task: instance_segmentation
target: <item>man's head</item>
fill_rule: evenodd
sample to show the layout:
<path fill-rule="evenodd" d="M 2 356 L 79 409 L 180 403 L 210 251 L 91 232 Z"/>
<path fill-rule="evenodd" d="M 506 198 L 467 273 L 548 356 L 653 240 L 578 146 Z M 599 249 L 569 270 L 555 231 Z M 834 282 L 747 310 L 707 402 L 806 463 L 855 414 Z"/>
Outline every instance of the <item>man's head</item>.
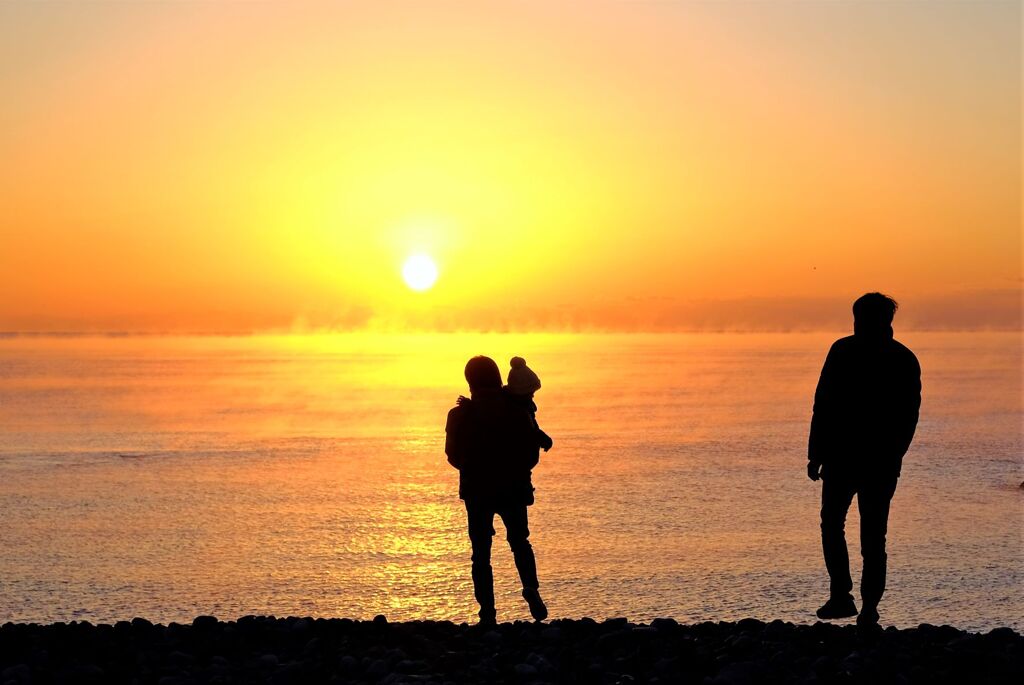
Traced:
<path fill-rule="evenodd" d="M 855 333 L 891 333 L 891 325 L 898 306 L 897 302 L 889 296 L 876 292 L 864 294 L 854 302 L 853 307 Z"/>
<path fill-rule="evenodd" d="M 465 376 L 471 392 L 491 390 L 500 390 L 502 386 L 501 374 L 495 361 L 485 356 L 476 356 L 469 360 L 465 368 Z"/>

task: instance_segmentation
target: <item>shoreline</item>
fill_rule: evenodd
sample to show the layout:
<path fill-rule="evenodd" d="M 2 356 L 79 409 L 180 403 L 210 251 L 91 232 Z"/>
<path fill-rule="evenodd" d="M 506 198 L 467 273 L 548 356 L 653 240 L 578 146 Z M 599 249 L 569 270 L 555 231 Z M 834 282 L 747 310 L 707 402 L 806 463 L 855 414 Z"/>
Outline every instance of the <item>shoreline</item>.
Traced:
<path fill-rule="evenodd" d="M 514 622 L 489 627 L 429 621 L 390 623 L 381 615 L 372 620 L 246 616 L 232 622 L 201 615 L 190 624 L 154 624 L 142 617 L 112 625 L 83 622 L 41 624 L 7 623 L 0 626 L 0 684 L 63 682 L 190 684 L 195 683 L 478 683 L 760 683 L 781 682 L 1016 683 L 1024 669 L 1024 637 L 1007 627 L 981 634 L 925 624 L 911 629 L 888 628 L 871 638 L 859 635 L 854 625 L 767 623 L 753 619 L 684 625 L 670 619 L 656 619 L 649 624 L 632 624 L 625 620 L 558 619 L 545 623 Z"/>

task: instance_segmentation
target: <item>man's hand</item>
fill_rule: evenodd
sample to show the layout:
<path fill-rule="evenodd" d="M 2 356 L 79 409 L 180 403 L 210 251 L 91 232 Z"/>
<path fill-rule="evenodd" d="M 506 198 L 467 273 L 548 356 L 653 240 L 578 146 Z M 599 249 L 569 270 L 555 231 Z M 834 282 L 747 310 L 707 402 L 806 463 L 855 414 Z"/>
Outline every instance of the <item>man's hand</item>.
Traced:
<path fill-rule="evenodd" d="M 471 399 L 461 395 L 459 395 L 456 401 L 457 406 L 462 406 L 471 403 Z"/>
<path fill-rule="evenodd" d="M 821 464 L 813 461 L 809 461 L 807 467 L 807 474 L 810 480 L 814 481 L 818 481 L 821 476 Z"/>

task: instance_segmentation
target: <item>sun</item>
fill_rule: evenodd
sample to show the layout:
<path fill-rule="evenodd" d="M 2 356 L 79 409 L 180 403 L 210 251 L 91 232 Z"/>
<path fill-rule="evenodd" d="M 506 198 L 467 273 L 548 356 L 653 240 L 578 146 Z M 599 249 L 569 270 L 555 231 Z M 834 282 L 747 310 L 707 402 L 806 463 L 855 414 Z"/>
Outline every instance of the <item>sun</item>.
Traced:
<path fill-rule="evenodd" d="M 404 263 L 402 270 L 403 279 L 410 288 L 416 291 L 424 291 L 432 287 L 438 278 L 438 269 L 432 258 L 423 254 L 416 254 L 408 257 Z"/>

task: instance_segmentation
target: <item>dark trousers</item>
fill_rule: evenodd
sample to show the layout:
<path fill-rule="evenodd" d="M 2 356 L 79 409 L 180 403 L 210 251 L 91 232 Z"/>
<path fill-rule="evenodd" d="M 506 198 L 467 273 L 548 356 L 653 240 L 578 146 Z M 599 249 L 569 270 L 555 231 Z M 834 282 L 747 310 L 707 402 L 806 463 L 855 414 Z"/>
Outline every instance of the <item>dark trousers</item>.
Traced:
<path fill-rule="evenodd" d="M 496 614 L 494 601 L 493 574 L 490 561 L 492 540 L 494 534 L 493 521 L 495 514 L 500 516 L 506 529 L 506 535 L 524 589 L 535 589 L 539 587 L 534 553 L 529 538 L 527 506 L 523 504 L 505 504 L 486 501 L 466 501 L 468 528 L 472 549 L 472 576 L 476 600 L 480 606 L 480 618 L 494 618 Z"/>
<path fill-rule="evenodd" d="M 861 595 L 863 608 L 875 609 L 884 593 L 886 580 L 886 536 L 890 503 L 896 488 L 897 477 L 884 475 L 830 474 L 826 471 L 823 478 L 821 517 L 822 544 L 825 562 L 830 578 L 830 594 L 834 597 L 841 597 L 851 593 L 853 587 L 850 572 L 849 559 L 845 535 L 845 522 L 853 497 L 857 495 L 860 518 L 860 537 L 863 566 L 861 585 Z"/>

